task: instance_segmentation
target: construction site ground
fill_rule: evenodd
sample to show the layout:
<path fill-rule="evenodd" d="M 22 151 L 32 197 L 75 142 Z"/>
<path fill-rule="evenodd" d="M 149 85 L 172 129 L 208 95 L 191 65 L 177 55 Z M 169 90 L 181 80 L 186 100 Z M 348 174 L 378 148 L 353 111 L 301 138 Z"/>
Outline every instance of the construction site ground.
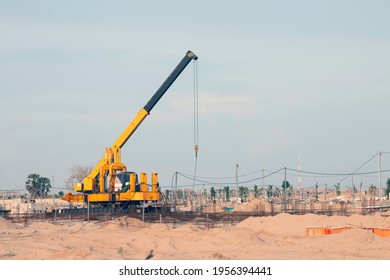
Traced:
<path fill-rule="evenodd" d="M 371 231 L 361 229 L 373 228 L 390 229 L 390 219 L 385 211 L 371 211 L 343 206 L 329 208 L 317 203 L 315 208 L 306 203 L 305 210 L 294 208 L 294 204 L 279 204 L 271 206 L 259 200 L 240 205 L 235 211 L 216 211 L 216 206 L 212 204 L 198 212 L 176 211 L 143 212 L 139 210 L 127 213 L 115 212 L 102 213 L 62 214 L 56 211 L 36 213 L 26 213 L 0 218 L 0 260 L 118 260 L 123 259 L 142 260 L 146 259 L 167 260 L 213 260 L 217 259 L 244 260 L 266 259 L 271 260 L 337 260 L 341 259 L 360 260 L 367 260 L 371 259 L 386 260 L 390 259 L 390 238 L 378 235 Z M 346 227 L 350 229 L 332 234 L 308 234 L 308 228 L 320 228 L 322 227 L 335 228 Z"/>

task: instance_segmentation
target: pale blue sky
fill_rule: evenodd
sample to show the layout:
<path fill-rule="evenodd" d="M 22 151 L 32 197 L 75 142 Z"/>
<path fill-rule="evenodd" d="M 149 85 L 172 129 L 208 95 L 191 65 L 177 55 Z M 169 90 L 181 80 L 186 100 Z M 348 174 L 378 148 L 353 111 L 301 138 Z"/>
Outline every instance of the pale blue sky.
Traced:
<path fill-rule="evenodd" d="M 23 189 L 28 174 L 36 173 L 49 178 L 55 177 L 55 186 L 61 188 L 73 164 L 96 164 L 103 154 L 104 147 L 111 146 L 122 131 L 153 94 L 189 49 L 198 55 L 199 80 L 200 144 L 197 175 L 208 177 L 227 177 L 235 175 L 235 164 L 239 163 L 239 174 L 247 174 L 259 170 L 276 170 L 284 167 L 297 168 L 297 157 L 301 158 L 302 170 L 331 173 L 345 173 L 354 171 L 379 151 L 390 151 L 389 113 L 390 67 L 390 1 L 143 1 L 1 1 L 0 6 L 0 175 L 2 179 L 0 190 Z M 129 169 L 138 172 L 158 172 L 162 186 L 170 185 L 174 171 L 192 174 L 194 170 L 193 131 L 193 70 L 190 64 L 123 149 L 122 156 Z M 303 186 L 313 186 L 314 182 L 333 184 L 341 177 L 303 177 Z M 366 185 L 379 182 L 375 174 L 354 179 Z M 373 159 L 360 171 L 375 171 L 378 167 L 377 159 Z M 382 169 L 390 169 L 390 154 L 383 154 Z M 265 179 L 266 184 L 281 184 L 281 176 Z M 292 173 L 288 179 L 293 185 L 298 185 Z M 246 185 L 262 184 L 262 179 Z M 247 181 L 251 176 L 243 176 L 240 181 Z M 255 173 L 252 178 L 260 177 L 262 173 Z M 349 179 L 341 185 L 350 184 Z M 383 180 L 390 176 L 387 172 Z"/>

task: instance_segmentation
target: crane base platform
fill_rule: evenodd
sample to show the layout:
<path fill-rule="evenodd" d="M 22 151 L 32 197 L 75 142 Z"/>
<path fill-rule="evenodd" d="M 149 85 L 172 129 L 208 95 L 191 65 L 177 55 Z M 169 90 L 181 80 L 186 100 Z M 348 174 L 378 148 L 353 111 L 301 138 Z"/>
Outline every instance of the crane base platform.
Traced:
<path fill-rule="evenodd" d="M 162 197 L 161 193 L 157 192 L 134 192 L 129 191 L 122 193 L 100 193 L 80 194 L 76 194 L 68 193 L 60 199 L 70 202 L 75 203 L 107 204 L 125 204 L 123 203 L 132 204 L 141 204 L 147 202 L 156 202 L 161 201 Z"/>

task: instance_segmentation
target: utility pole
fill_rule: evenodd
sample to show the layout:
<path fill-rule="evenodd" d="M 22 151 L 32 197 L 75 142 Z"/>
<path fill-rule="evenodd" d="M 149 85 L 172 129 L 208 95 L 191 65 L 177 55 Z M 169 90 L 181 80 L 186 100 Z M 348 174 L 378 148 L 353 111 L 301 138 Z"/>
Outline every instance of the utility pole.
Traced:
<path fill-rule="evenodd" d="M 353 204 L 353 208 L 355 208 L 355 189 L 354 182 L 354 178 L 353 173 L 351 177 L 352 179 L 352 194 Z"/>
<path fill-rule="evenodd" d="M 327 201 L 327 182 L 325 185 L 325 201 Z"/>
<path fill-rule="evenodd" d="M 238 168 L 239 166 L 236 162 L 236 208 L 238 205 Z"/>
<path fill-rule="evenodd" d="M 262 170 L 263 179 L 262 177 L 263 182 L 263 190 L 262 195 L 264 198 L 265 194 L 265 180 L 264 169 L 262 169 Z"/>
<path fill-rule="evenodd" d="M 54 176 L 52 176 L 53 181 L 52 192 L 53 204 L 53 208 L 55 203 L 54 190 Z"/>
<path fill-rule="evenodd" d="M 298 187 L 299 193 L 302 193 L 302 197 L 303 197 L 302 184 L 301 171 L 300 158 L 298 155 Z"/>
<path fill-rule="evenodd" d="M 174 195 L 174 213 L 176 213 L 177 195 L 177 182 L 178 172 L 176 171 L 174 175 L 175 175 L 175 187 L 173 195 Z M 192 209 L 191 210 L 192 212 Z"/>
<path fill-rule="evenodd" d="M 378 171 L 379 177 L 379 191 L 380 207 L 382 204 L 382 196 L 381 179 L 381 154 L 383 153 L 379 152 L 378 153 L 378 165 L 379 173 Z M 381 211 L 382 211 L 381 207 L 380 210 Z"/>
<path fill-rule="evenodd" d="M 285 212 L 286 208 L 286 166 L 284 169 L 284 211 L 282 212 Z"/>

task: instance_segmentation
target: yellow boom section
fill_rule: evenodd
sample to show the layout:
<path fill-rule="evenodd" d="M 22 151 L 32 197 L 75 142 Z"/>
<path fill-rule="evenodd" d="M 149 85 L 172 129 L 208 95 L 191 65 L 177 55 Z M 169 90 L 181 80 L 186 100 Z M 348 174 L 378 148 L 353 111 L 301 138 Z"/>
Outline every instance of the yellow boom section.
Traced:
<path fill-rule="evenodd" d="M 120 157 L 120 150 L 126 142 L 131 136 L 143 121 L 149 113 L 143 108 L 142 108 L 133 120 L 118 138 L 112 146 L 111 149 L 114 153 L 114 162 L 120 162 L 121 158 Z M 88 176 L 84 180 L 84 184 L 83 191 L 93 191 L 94 181 L 96 177 L 100 174 L 101 167 L 106 164 L 110 164 L 105 156 L 103 156 L 96 166 L 92 170 Z M 80 191 L 80 184 L 75 184 L 75 192 Z M 100 182 L 101 185 L 105 182 Z"/>

